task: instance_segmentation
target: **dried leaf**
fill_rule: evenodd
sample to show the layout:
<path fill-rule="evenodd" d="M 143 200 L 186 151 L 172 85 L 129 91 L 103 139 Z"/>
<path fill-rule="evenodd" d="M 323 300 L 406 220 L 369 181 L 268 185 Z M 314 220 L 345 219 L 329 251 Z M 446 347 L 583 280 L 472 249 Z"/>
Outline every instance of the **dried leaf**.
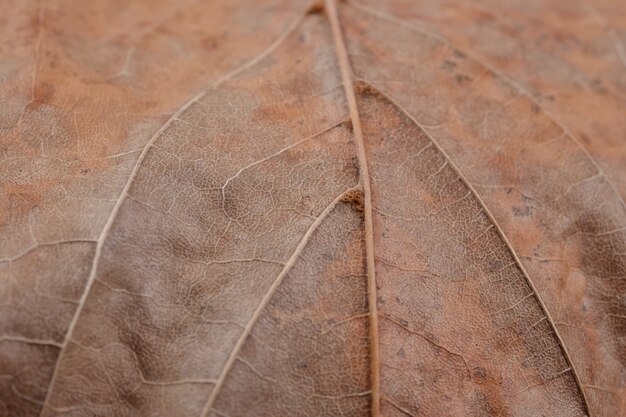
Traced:
<path fill-rule="evenodd" d="M 361 0 L 342 2 L 201 0 L 180 2 L 4 2 L 0 22 L 0 336 L 0 416 L 386 416 L 626 416 L 626 118 L 626 7 L 619 1 L 457 1 Z"/>

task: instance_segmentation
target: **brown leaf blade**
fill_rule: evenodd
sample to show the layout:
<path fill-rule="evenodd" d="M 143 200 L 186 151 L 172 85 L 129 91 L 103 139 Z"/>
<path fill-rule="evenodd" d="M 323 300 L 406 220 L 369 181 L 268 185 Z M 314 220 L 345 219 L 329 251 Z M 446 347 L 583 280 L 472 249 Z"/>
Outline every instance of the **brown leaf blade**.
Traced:
<path fill-rule="evenodd" d="M 354 150 L 351 135 L 343 122 L 346 118 L 337 71 L 328 71 L 335 63 L 332 49 L 327 48 L 330 33 L 319 16 L 308 18 L 283 40 L 278 48 L 255 66 L 213 88 L 174 117 L 147 150 L 108 233 L 93 282 L 56 369 L 44 415 L 99 413 L 116 414 L 139 410 L 142 414 L 180 415 L 201 414 L 207 400 L 212 403 L 239 351 L 267 300 L 298 257 L 310 233 L 314 232 L 343 193 L 356 185 L 356 171 L 352 161 Z"/>
<path fill-rule="evenodd" d="M 586 407 L 570 364 L 561 347 L 553 326 L 521 268 L 478 198 L 459 175 L 454 166 L 422 130 L 370 86 L 363 85 L 359 102 L 369 147 L 374 188 L 373 203 L 376 214 L 378 306 L 380 316 L 382 413 L 387 416 L 418 415 L 516 415 L 545 413 L 566 416 L 580 416 L 586 412 Z M 409 258 L 403 255 L 411 252 L 420 255 Z"/>
<path fill-rule="evenodd" d="M 551 317 L 589 404 L 591 415 L 619 415 L 623 413 L 623 342 L 624 290 L 622 277 L 626 269 L 623 263 L 623 253 L 626 246 L 626 207 L 605 173 L 564 127 L 541 109 L 534 100 L 509 81 L 426 30 L 360 6 L 346 8 L 348 39 L 355 40 L 350 49 L 356 76 L 370 81 L 391 98 L 438 143 L 474 188 L 517 254 Z M 404 39 L 402 46 L 393 39 Z"/>
<path fill-rule="evenodd" d="M 362 218 L 359 212 L 354 210 L 351 202 L 339 202 L 315 232 L 299 259 L 262 314 L 239 354 L 214 405 L 213 415 L 246 416 L 264 416 L 287 415 L 293 416 L 326 415 L 365 416 L 370 413 L 369 343 L 367 293 L 364 254 L 364 242 Z"/>
<path fill-rule="evenodd" d="M 99 237 L 143 147 L 182 102 L 262 52 L 300 16 L 308 5 L 291 2 L 284 8 L 278 3 L 239 2 L 248 11 L 235 16 L 227 2 L 151 2 L 147 3 L 107 2 L 26 2 L 2 2 L 2 65 L 0 128 L 0 348 L 0 414 L 24 416 L 38 415 L 62 344 L 83 293 Z M 255 21 L 256 31 L 244 22 Z"/>
<path fill-rule="evenodd" d="M 404 0 L 325 2 L 188 1 L 180 2 L 21 2 L 0 18 L 0 286 L 0 416 L 331 416 L 534 415 L 613 417 L 624 415 L 626 221 L 623 125 L 621 115 L 624 108 L 624 8 L 610 0 L 530 2 L 510 1 L 413 2 Z"/>

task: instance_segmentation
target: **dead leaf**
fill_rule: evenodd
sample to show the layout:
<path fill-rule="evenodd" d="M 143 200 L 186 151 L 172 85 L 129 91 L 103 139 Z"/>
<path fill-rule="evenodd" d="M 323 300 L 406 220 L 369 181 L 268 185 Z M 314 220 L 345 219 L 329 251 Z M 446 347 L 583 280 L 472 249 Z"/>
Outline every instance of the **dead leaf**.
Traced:
<path fill-rule="evenodd" d="M 388 416 L 626 416 L 626 93 L 626 7 L 621 1 L 360 1 L 189 1 L 179 2 L 3 2 L 0 29 L 0 410 L 1 416 Z"/>

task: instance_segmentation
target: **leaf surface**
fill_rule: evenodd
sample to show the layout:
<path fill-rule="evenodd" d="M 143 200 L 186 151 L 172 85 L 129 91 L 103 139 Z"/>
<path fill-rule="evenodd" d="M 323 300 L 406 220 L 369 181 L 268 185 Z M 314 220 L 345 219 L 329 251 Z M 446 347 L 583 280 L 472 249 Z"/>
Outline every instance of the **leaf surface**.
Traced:
<path fill-rule="evenodd" d="M 0 157 L 0 416 L 413 416 L 452 415 L 529 416 L 618 416 L 626 414 L 626 288 L 623 283 L 626 270 L 626 142 L 622 118 L 626 97 L 623 43 L 626 11 L 616 2 L 410 2 L 403 0 L 311 3 L 276 0 L 265 2 L 65 2 L 19 3 L 2 21 Z"/>

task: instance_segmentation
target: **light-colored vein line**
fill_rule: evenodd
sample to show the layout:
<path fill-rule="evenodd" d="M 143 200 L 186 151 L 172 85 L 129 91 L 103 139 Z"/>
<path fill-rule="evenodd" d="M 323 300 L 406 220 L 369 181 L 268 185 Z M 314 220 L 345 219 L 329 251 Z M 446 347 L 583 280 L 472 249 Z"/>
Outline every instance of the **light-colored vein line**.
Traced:
<path fill-rule="evenodd" d="M 225 191 L 229 183 L 240 176 L 245 171 L 258 165 L 268 161 L 290 150 L 295 148 L 304 143 L 317 138 L 341 125 L 345 121 L 339 121 L 322 130 L 297 141 L 261 159 L 255 161 L 241 168 L 233 175 L 226 180 L 222 186 L 221 191 L 224 210 L 226 200 Z"/>
<path fill-rule="evenodd" d="M 36 96 L 35 92 L 41 52 L 41 45 L 43 40 L 44 32 L 44 17 L 45 11 L 44 0 L 40 0 L 39 5 L 37 18 L 38 30 L 37 38 L 35 44 L 35 59 L 31 76 L 31 103 L 35 102 Z"/>
<path fill-rule="evenodd" d="M 236 357 L 236 360 L 240 362 L 246 366 L 248 368 L 259 378 L 265 381 L 269 382 L 273 384 L 277 384 L 277 380 L 271 378 L 263 375 L 253 364 L 246 360 L 240 357 Z"/>
<path fill-rule="evenodd" d="M 534 104 L 572 140 L 581 150 L 596 169 L 601 174 L 620 202 L 625 211 L 626 209 L 626 203 L 623 196 L 618 192 L 616 187 L 593 156 L 589 152 L 585 146 L 554 116 L 528 91 L 515 81 L 494 67 L 481 60 L 468 50 L 461 51 L 475 62 L 491 72 L 504 81 L 513 87 L 522 95 L 528 98 Z M 348 0 L 349 5 L 373 17 L 390 22 L 413 31 L 432 38 L 453 49 L 461 50 L 454 45 L 446 38 L 425 28 L 392 15 L 359 3 L 353 0 Z"/>
<path fill-rule="evenodd" d="M 12 392 L 17 396 L 22 399 L 27 401 L 33 404 L 40 405 L 41 405 L 41 401 L 19 391 L 15 384 L 12 384 L 11 387 Z"/>
<path fill-rule="evenodd" d="M 351 322 L 355 320 L 367 318 L 369 318 L 369 313 L 363 313 L 365 314 L 360 314 L 349 317 L 332 324 L 326 329 L 320 332 L 316 337 L 317 338 L 318 338 L 327 334 L 332 331 L 338 327 L 342 326 Z"/>
<path fill-rule="evenodd" d="M 144 148 L 136 148 L 138 149 L 133 149 L 114 154 L 97 157 L 90 158 L 77 160 L 75 161 L 63 161 L 66 162 L 83 162 L 99 160 L 104 159 L 111 159 L 120 157 L 124 156 L 141 151 Z"/>
<path fill-rule="evenodd" d="M 608 28 L 609 37 L 614 45 L 616 52 L 624 67 L 626 67 L 626 53 L 623 42 L 622 42 L 617 33 L 613 28 Z"/>
<path fill-rule="evenodd" d="M 391 317 L 385 315 L 381 315 L 381 318 L 389 322 L 411 334 L 415 335 L 419 337 L 437 348 L 446 352 L 450 355 L 460 358 L 464 362 L 465 370 L 470 381 L 472 378 L 471 373 L 466 357 L 462 354 L 454 351 L 438 343 L 434 340 L 422 333 L 418 331 L 410 329 L 407 325 L 404 325 L 399 321 Z"/>
<path fill-rule="evenodd" d="M 618 34 L 605 17 L 595 5 L 591 1 L 587 0 L 585 2 L 596 18 L 598 22 L 606 32 L 609 39 L 613 45 L 617 56 L 621 62 L 624 67 L 626 67 L 626 51 L 624 50 L 624 46 Z"/>
<path fill-rule="evenodd" d="M 292 254 L 257 306 L 237 341 L 228 358 L 205 405 L 201 416 L 207 417 L 225 382 L 228 374 L 230 370 L 236 361 L 239 353 L 252 329 L 256 323 L 264 309 L 277 289 L 291 269 L 308 243 L 311 237 L 317 229 L 335 207 L 340 200 L 349 192 L 355 190 L 352 189 L 342 193 L 331 202 L 320 214 L 311 225 L 302 238 Z"/>
<path fill-rule="evenodd" d="M 306 398 L 308 399 L 319 399 L 336 400 L 350 398 L 366 396 L 372 395 L 370 390 L 367 391 L 352 393 L 337 395 L 329 395 L 313 394 Z"/>
<path fill-rule="evenodd" d="M 35 345 L 50 346 L 60 348 L 62 348 L 62 344 L 53 340 L 34 339 L 20 336 L 0 336 L 0 343 L 5 342 L 11 342 L 29 344 Z"/>
<path fill-rule="evenodd" d="M 620 395 L 620 393 L 615 391 L 601 386 L 585 384 L 585 387 L 591 389 L 598 390 L 618 396 Z"/>
<path fill-rule="evenodd" d="M 108 219 L 98 239 L 96 250 L 85 288 L 80 299 L 79 304 L 66 333 L 62 349 L 56 363 L 41 411 L 40 416 L 42 415 L 49 401 L 63 357 L 65 352 L 65 348 L 72 338 L 75 327 L 84 307 L 86 299 L 95 280 L 98 266 L 105 240 L 130 189 L 149 150 L 156 141 L 169 126 L 174 121 L 192 105 L 204 97 L 210 90 L 227 81 L 256 64 L 273 52 L 295 29 L 306 15 L 303 13 L 291 23 L 285 32 L 280 36 L 266 49 L 261 53 L 241 66 L 223 76 L 188 101 L 174 113 L 147 143 L 140 154 L 130 175 L 110 214 Z"/>
<path fill-rule="evenodd" d="M 93 239 L 71 239 L 67 240 L 63 240 L 59 241 L 47 242 L 38 243 L 27 248 L 21 252 L 11 257 L 5 258 L 0 258 L 0 263 L 10 263 L 24 257 L 33 252 L 41 248 L 46 247 L 77 243 L 97 243 L 97 241 Z"/>
<path fill-rule="evenodd" d="M 364 218 L 368 297 L 368 304 L 370 316 L 370 371 L 372 398 L 372 408 L 371 413 L 372 417 L 380 417 L 380 387 L 379 364 L 378 320 L 377 303 L 377 289 L 376 285 L 373 228 L 373 217 L 372 212 L 370 175 L 367 163 L 367 158 L 361 123 L 355 95 L 352 71 L 337 11 L 335 0 L 325 0 L 325 10 L 329 20 L 334 38 L 337 57 L 353 127 L 354 136 L 357 144 L 360 176 L 364 195 Z"/>
<path fill-rule="evenodd" d="M 184 385 L 204 385 L 213 384 L 216 382 L 211 379 L 185 379 L 173 381 L 154 381 L 142 379 L 141 384 L 147 385 L 160 386 Z"/>
<path fill-rule="evenodd" d="M 433 137 L 428 130 L 424 127 L 398 103 L 380 87 L 360 78 L 360 81 L 367 84 L 376 90 L 388 100 L 427 135 L 441 154 L 448 160 L 451 167 L 475 197 L 494 226 L 523 275 L 532 290 L 537 301 L 546 316 L 533 325 L 533 327 L 543 320 L 547 319 L 549 323 L 566 360 L 571 369 L 581 395 L 586 412 L 591 416 L 589 404 L 583 385 L 577 372 L 569 353 L 550 313 L 535 285 L 527 271 L 506 235 L 487 206 L 471 183 L 451 158 Z"/>
<path fill-rule="evenodd" d="M 393 407 L 402 413 L 410 417 L 414 417 L 414 415 L 410 412 L 404 408 L 397 404 L 393 401 L 387 398 L 386 397 L 383 401 L 387 402 L 388 403 Z"/>

